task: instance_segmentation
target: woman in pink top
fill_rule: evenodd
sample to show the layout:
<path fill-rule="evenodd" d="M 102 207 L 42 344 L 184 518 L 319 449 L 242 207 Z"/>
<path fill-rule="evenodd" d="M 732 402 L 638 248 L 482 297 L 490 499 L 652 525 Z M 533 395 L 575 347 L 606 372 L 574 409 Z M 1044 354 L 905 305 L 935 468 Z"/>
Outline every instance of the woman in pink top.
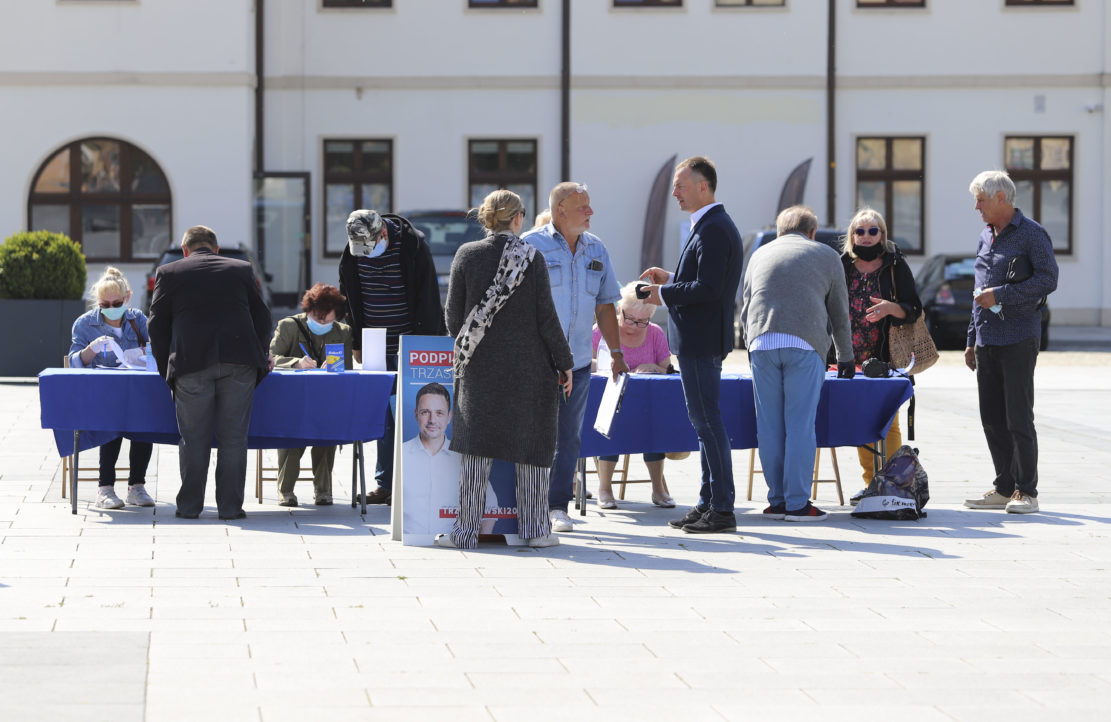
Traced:
<path fill-rule="evenodd" d="M 666 373 L 671 365 L 671 356 L 665 333 L 659 325 L 649 322 L 656 307 L 636 298 L 634 282 L 623 286 L 618 306 L 621 349 L 628 367 L 635 373 Z M 664 453 L 644 453 L 643 458 L 652 481 L 652 500 L 658 507 L 673 508 L 676 504 L 670 495 L 663 475 Z M 598 456 L 597 465 L 599 482 L 598 499 L 599 507 L 603 509 L 614 509 L 618 507 L 612 492 L 611 480 L 618 456 Z M 601 335 L 600 331 L 596 325 L 593 330 L 593 347 L 596 358 Z"/>

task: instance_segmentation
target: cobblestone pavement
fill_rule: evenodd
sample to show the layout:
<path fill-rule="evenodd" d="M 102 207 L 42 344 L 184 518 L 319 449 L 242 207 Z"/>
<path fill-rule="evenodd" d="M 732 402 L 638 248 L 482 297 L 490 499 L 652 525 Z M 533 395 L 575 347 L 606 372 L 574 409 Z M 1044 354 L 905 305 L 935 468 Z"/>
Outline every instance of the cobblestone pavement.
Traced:
<path fill-rule="evenodd" d="M 272 482 L 262 506 L 249 501 L 246 521 L 217 522 L 212 501 L 201 521 L 175 520 L 173 502 L 178 486 L 176 448 L 157 446 L 148 485 L 158 506 L 108 511 L 92 509 L 93 485 L 82 484 L 77 517 L 61 498 L 60 464 L 50 436 L 40 428 L 35 384 L 0 385 L 0 720 L 374 720 L 383 719 L 528 720 L 780 719 L 867 720 L 1106 720 L 1111 702 L 1111 633 L 1103 624 L 1111 613 L 1111 353 L 1046 352 L 1038 360 L 1036 409 L 1041 451 L 1041 513 L 1027 516 L 963 509 L 960 501 L 988 489 L 991 469 L 977 414 L 974 380 L 957 353 L 947 353 L 918 383 L 917 441 L 932 486 L 928 517 L 918 522 L 854 521 L 826 483 L 817 503 L 833 513 L 826 523 L 795 525 L 760 518 L 761 500 L 744 501 L 749 452 L 734 451 L 740 511 L 737 534 L 697 538 L 666 527 L 675 512 L 651 506 L 647 485 L 633 485 L 617 511 L 600 512 L 594 504 L 557 548 L 540 550 L 485 546 L 473 552 L 403 546 L 389 539 L 388 507 L 372 507 L 364 517 L 346 505 L 340 488 L 336 507 L 280 509 Z M 666 468 L 671 491 L 683 506 L 695 500 L 699 465 L 694 455 Z M 839 458 L 846 496 L 857 489 L 855 452 L 845 448 Z M 731 369 L 745 369 L 744 352 L 730 356 Z M 336 470 L 349 469 L 350 457 L 341 452 Z"/>

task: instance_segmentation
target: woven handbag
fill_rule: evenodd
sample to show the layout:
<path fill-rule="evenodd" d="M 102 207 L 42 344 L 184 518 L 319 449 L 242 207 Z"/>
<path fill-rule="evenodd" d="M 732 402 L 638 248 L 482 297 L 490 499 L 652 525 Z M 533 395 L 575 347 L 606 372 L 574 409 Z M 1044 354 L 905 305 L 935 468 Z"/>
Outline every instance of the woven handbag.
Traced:
<path fill-rule="evenodd" d="M 906 368 L 910 363 L 912 353 L 914 358 L 914 364 L 909 373 L 916 374 L 926 370 L 937 362 L 939 355 L 935 344 L 925 324 L 924 314 L 920 314 L 914 323 L 898 325 L 889 322 L 889 334 L 888 339 L 890 364 L 896 368 Z M 894 270 L 892 266 L 892 284 L 897 299 L 897 289 L 895 285 Z"/>

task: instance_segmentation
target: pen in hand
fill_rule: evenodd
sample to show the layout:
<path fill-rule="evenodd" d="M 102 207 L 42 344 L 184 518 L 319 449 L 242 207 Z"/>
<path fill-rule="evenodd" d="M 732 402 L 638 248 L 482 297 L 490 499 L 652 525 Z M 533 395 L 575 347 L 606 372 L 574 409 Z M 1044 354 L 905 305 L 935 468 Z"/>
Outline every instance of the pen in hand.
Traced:
<path fill-rule="evenodd" d="M 311 356 L 308 351 L 303 344 L 299 342 L 299 346 L 302 351 L 304 355 L 304 356 L 309 357 Z"/>

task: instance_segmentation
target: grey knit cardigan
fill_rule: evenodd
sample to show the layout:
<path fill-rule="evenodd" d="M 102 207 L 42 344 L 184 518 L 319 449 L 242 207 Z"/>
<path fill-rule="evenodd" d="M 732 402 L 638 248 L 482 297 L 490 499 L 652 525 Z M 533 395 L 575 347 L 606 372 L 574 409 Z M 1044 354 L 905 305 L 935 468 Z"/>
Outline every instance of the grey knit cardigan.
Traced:
<path fill-rule="evenodd" d="M 536 252 L 520 284 L 496 316 L 474 353 L 463 378 L 456 381 L 453 408 L 451 451 L 543 467 L 551 466 L 556 445 L 558 404 L 562 402 L 555 369 L 571 369 L 574 361 L 551 296 L 549 277 L 543 254 Z M 480 301 L 493 280 L 508 235 L 500 234 L 462 245 L 454 256 L 445 308 L 446 324 L 450 335 L 457 336 L 470 310 Z"/>
<path fill-rule="evenodd" d="M 824 360 L 828 356 L 831 331 L 838 361 L 851 361 L 854 357 L 848 308 L 848 296 L 843 265 L 838 254 L 826 245 L 797 234 L 788 234 L 760 247 L 750 258 L 743 282 L 741 317 L 747 347 L 764 332 L 777 332 L 791 334 L 806 341 Z"/>

